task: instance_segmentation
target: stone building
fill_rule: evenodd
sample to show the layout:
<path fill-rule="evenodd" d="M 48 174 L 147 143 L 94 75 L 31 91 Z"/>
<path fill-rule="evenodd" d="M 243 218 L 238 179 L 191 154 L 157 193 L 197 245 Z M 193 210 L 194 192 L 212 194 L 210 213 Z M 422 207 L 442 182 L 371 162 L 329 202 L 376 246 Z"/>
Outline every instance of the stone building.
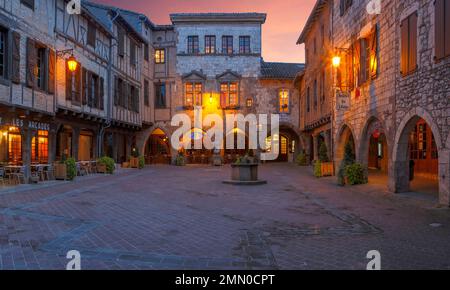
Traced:
<path fill-rule="evenodd" d="M 334 52 L 331 41 L 331 8 L 330 1 L 317 1 L 317 2 L 297 42 L 305 45 L 306 67 L 303 73 L 299 75 L 298 81 L 298 85 L 301 96 L 300 130 L 302 131 L 302 135 L 305 152 L 309 161 L 318 160 L 318 155 L 321 144 L 325 143 L 328 150 L 328 157 L 331 158 L 333 149 L 332 138 L 332 111 L 333 107 L 332 100 L 332 90 L 333 86 L 332 81 L 332 68 L 330 60 Z"/>
<path fill-rule="evenodd" d="M 162 66 L 155 65 L 155 125 L 139 134 L 139 148 L 143 148 L 149 162 L 168 162 L 177 155 L 177 150 L 170 145 L 170 138 L 176 128 L 169 126 L 172 116 L 179 113 L 189 114 L 193 124 L 195 107 L 202 107 L 203 115 L 218 114 L 225 120 L 225 115 L 252 112 L 280 112 L 279 98 L 283 98 L 283 125 L 287 132 L 281 139 L 285 154 L 280 159 L 293 160 L 294 151 L 288 157 L 288 151 L 295 147 L 298 137 L 296 131 L 298 120 L 298 95 L 293 88 L 294 75 L 304 67 L 296 64 L 284 64 L 281 70 L 285 75 L 277 75 L 282 64 L 264 63 L 261 56 L 261 27 L 267 15 L 256 13 L 198 13 L 194 14 L 171 14 L 173 34 L 167 33 L 168 27 L 159 27 L 165 32 L 154 38 L 154 45 L 161 41 L 163 36 L 174 36 L 176 41 L 169 43 L 166 64 L 167 71 L 161 71 Z M 205 163 L 209 162 L 212 151 L 204 150 L 186 150 L 189 163 Z M 246 150 L 221 150 L 225 160 L 231 161 L 240 155 L 245 154 Z M 192 128 L 192 139 L 201 139 L 208 128 Z M 161 78 L 158 74 L 171 80 L 163 82 L 164 97 L 157 88 Z M 224 132 L 224 141 L 228 138 L 237 138 L 237 134 L 246 134 L 242 132 Z M 266 78 L 262 72 L 274 69 L 274 73 Z M 176 49 L 175 55 L 171 53 L 172 49 Z M 160 57 L 158 53 L 154 57 Z M 154 34 L 159 35 L 157 30 Z"/>
<path fill-rule="evenodd" d="M 56 118 L 54 122 L 57 128 L 57 137 L 56 142 L 50 150 L 51 154 L 55 154 L 56 159 L 60 160 L 65 157 L 72 157 L 76 160 L 91 160 L 99 157 L 101 153 L 102 132 L 106 125 L 109 115 L 108 83 L 110 79 L 109 71 L 110 53 L 112 38 L 112 33 L 110 29 L 99 21 L 97 17 L 84 5 L 81 14 L 68 14 L 66 8 L 68 1 L 58 0 L 56 7 L 55 44 L 58 52 L 56 62 L 56 103 L 55 110 Z M 71 56 L 76 58 L 78 65 L 76 71 L 70 72 L 67 59 Z"/>
<path fill-rule="evenodd" d="M 434 191 L 439 192 L 439 202 L 444 205 L 449 205 L 449 122 L 450 76 L 448 67 L 449 19 L 450 1 L 381 1 L 381 14 L 376 14 L 367 8 L 370 1 L 317 1 L 315 13 L 322 2 L 331 7 L 331 16 L 332 46 L 335 52 L 326 60 L 330 63 L 337 58 L 332 74 L 333 107 L 332 124 L 335 166 L 339 166 L 344 154 L 344 148 L 347 143 L 351 144 L 356 160 L 368 166 L 371 181 L 386 183 L 392 192 L 403 192 L 411 190 L 428 191 L 434 185 Z"/>
<path fill-rule="evenodd" d="M 129 18 L 127 12 L 113 7 L 86 2 L 84 6 L 95 15 L 104 26 L 108 28 L 112 35 L 112 43 L 111 43 L 109 68 L 109 80 L 108 93 L 110 98 L 109 107 L 108 124 L 101 129 L 104 134 L 102 147 L 104 155 L 112 156 L 117 162 L 125 162 L 131 154 L 131 150 L 136 146 L 135 134 L 142 129 L 143 119 L 147 110 L 140 105 L 143 103 L 142 96 L 142 88 L 145 77 L 143 73 L 144 67 L 144 48 L 148 45 L 148 41 L 141 32 Z"/>
<path fill-rule="evenodd" d="M 56 77 L 54 66 L 56 60 L 55 45 L 53 34 L 55 23 L 55 18 L 49 15 L 55 15 L 54 1 L 48 0 L 35 1 L 15 0 L 15 1 L 0 1 L 0 152 L 0 162 L 8 164 L 26 164 L 24 174 L 30 176 L 30 163 L 53 161 L 48 149 L 55 141 L 56 127 L 53 123 L 54 109 L 56 105 L 54 81 Z"/>

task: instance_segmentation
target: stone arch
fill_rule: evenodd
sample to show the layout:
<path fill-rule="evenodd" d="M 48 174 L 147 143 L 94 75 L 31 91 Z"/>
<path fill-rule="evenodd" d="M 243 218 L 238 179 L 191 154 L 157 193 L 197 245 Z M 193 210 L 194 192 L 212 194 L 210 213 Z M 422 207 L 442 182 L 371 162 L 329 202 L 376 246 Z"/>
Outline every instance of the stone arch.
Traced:
<path fill-rule="evenodd" d="M 335 140 L 335 165 L 338 166 L 341 162 L 344 156 L 344 152 L 345 146 L 349 141 L 353 140 L 354 150 L 356 156 L 354 157 L 358 158 L 358 151 L 355 149 L 358 148 L 357 143 L 357 141 L 354 129 L 348 123 L 344 123 L 337 132 Z"/>
<path fill-rule="evenodd" d="M 448 152 L 446 154 L 439 129 L 432 117 L 431 114 L 422 108 L 419 107 L 407 113 L 398 127 L 396 132 L 393 150 L 391 166 L 389 176 L 389 189 L 393 192 L 399 193 L 402 192 L 408 192 L 410 183 L 409 176 L 409 153 L 408 149 L 409 139 L 409 134 L 420 119 L 426 120 L 427 125 L 431 128 L 436 144 L 439 157 L 439 169 L 438 173 L 439 179 L 439 200 L 441 204 L 449 205 L 448 170 L 446 166 L 448 167 Z"/>
<path fill-rule="evenodd" d="M 367 165 L 368 161 L 369 146 L 371 135 L 375 129 L 379 130 L 387 137 L 388 133 L 386 130 L 386 126 L 375 116 L 370 116 L 367 121 L 364 127 L 358 140 L 359 140 L 358 157 L 358 161 L 362 164 Z M 388 152 L 388 156 L 391 156 L 391 140 L 388 138 L 386 138 L 387 148 Z"/>
<path fill-rule="evenodd" d="M 136 146 L 139 148 L 140 152 L 145 152 L 145 147 L 151 135 L 155 130 L 159 129 L 165 133 L 169 139 L 170 141 L 171 135 L 171 131 L 167 125 L 163 123 L 156 123 L 156 124 L 141 132 L 138 137 L 136 142 Z"/>

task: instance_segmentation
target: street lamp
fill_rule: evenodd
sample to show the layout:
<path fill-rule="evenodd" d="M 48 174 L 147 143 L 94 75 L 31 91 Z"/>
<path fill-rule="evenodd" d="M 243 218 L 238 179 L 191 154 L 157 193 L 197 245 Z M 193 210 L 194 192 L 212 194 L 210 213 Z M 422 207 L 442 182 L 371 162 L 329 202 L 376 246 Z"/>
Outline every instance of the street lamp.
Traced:
<path fill-rule="evenodd" d="M 335 55 L 332 59 L 332 63 L 334 68 L 338 68 L 340 65 L 341 61 L 341 57 L 336 55 L 336 57 Z"/>
<path fill-rule="evenodd" d="M 73 54 L 68 58 L 67 62 L 68 66 L 70 72 L 75 72 L 77 70 L 78 64 L 77 60 L 76 59 L 73 55 Z"/>

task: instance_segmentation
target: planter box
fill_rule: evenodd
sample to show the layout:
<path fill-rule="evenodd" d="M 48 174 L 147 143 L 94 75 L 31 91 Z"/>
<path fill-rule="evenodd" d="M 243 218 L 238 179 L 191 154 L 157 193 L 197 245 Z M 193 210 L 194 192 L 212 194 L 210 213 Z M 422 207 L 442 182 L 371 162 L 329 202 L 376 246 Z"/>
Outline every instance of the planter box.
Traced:
<path fill-rule="evenodd" d="M 231 165 L 232 169 L 232 177 L 231 175 L 232 180 L 237 181 L 257 181 L 258 179 L 258 164 L 256 163 L 252 163 L 248 164 L 233 164 Z"/>
<path fill-rule="evenodd" d="M 106 165 L 102 164 L 97 164 L 97 172 L 100 173 L 105 174 L 107 173 L 107 169 Z"/>
<path fill-rule="evenodd" d="M 128 162 L 123 162 L 122 164 L 122 168 L 129 168 L 130 167 L 130 163 Z"/>
<path fill-rule="evenodd" d="M 66 164 L 56 163 L 54 167 L 55 173 L 55 179 L 60 180 L 67 180 L 67 168 Z"/>
<path fill-rule="evenodd" d="M 334 174 L 334 166 L 333 162 L 329 162 L 325 163 L 322 163 L 321 166 L 321 173 L 323 177 L 329 176 L 333 176 Z"/>
<path fill-rule="evenodd" d="M 130 168 L 138 168 L 139 166 L 139 158 L 133 157 L 131 157 L 130 160 L 129 165 L 130 163 Z"/>

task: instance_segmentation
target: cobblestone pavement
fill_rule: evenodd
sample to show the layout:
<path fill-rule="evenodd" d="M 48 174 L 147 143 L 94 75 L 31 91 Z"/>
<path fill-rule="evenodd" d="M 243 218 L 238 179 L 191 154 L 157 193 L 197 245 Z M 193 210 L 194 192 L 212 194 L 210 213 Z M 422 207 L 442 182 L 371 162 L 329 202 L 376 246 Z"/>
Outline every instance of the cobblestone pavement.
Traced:
<path fill-rule="evenodd" d="M 70 250 L 79 250 L 82 269 L 365 269 L 367 262 L 366 254 L 370 250 L 379 250 L 382 256 L 382 269 L 450 269 L 450 210 L 437 208 L 432 201 L 407 194 L 395 195 L 386 193 L 382 187 L 369 185 L 343 188 L 335 186 L 332 178 L 314 179 L 309 168 L 302 168 L 292 165 L 272 164 L 261 166 L 260 174 L 269 184 L 252 187 L 240 187 L 222 184 L 222 180 L 229 178 L 230 167 L 217 168 L 202 166 L 173 167 L 165 166 L 152 166 L 142 170 L 125 170 L 113 176 L 98 175 L 80 178 L 75 182 L 53 182 L 43 186 L 30 186 L 0 191 L 0 269 L 64 269 L 67 262 L 66 253 Z"/>

